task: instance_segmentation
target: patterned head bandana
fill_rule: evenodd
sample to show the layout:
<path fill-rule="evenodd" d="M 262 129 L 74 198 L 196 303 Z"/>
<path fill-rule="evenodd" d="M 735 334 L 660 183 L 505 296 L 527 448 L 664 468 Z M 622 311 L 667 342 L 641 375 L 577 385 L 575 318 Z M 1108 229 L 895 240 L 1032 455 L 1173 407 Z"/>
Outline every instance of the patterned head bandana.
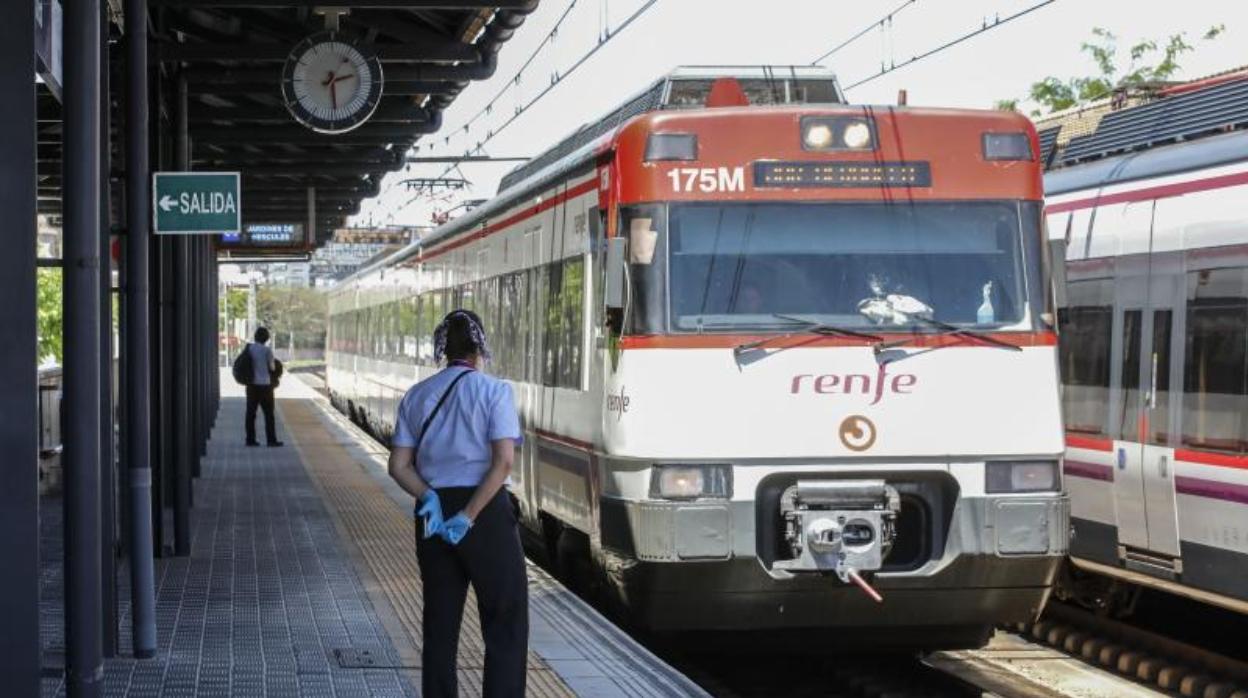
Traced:
<path fill-rule="evenodd" d="M 491 356 L 486 340 L 485 333 L 481 325 L 474 315 L 464 310 L 455 310 L 448 314 L 435 329 L 434 336 L 434 358 L 436 363 L 441 363 L 446 353 L 447 338 L 450 321 L 457 317 L 462 317 L 467 323 L 471 339 L 481 357 L 488 360 Z"/>

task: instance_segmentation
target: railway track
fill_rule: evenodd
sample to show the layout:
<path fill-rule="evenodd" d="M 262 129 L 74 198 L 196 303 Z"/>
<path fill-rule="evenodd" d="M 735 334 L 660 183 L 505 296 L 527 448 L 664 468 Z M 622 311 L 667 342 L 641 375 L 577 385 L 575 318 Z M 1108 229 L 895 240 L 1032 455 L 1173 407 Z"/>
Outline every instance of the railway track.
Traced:
<path fill-rule="evenodd" d="M 1019 629 L 1027 636 L 1093 665 L 1102 667 L 1144 685 L 1187 698 L 1248 698 L 1248 662 L 1222 655 L 1210 649 L 1179 641 L 1165 635 L 1120 621 L 1098 615 L 1059 601 L 1050 601 L 1041 620 Z M 1225 639 L 1243 642 L 1243 637 Z"/>
<path fill-rule="evenodd" d="M 759 698 L 781 695 L 794 697 L 833 696 L 849 698 L 956 698 L 983 696 L 984 691 L 973 683 L 926 664 L 915 656 L 897 655 L 847 655 L 772 653 L 746 654 L 700 653 L 676 650 L 660 653 L 675 667 L 710 693 L 721 698 Z"/>
<path fill-rule="evenodd" d="M 1248 667 L 1247 663 L 1106 618 L 1102 618 L 1054 600 L 1040 621 L 1017 628 L 1022 637 L 1000 633 L 985 650 L 938 652 L 924 656 L 896 654 L 835 654 L 813 649 L 799 651 L 774 649 L 772 643 L 712 645 L 632 633 L 637 639 L 713 695 L 728 698 L 751 698 L 757 696 L 844 696 L 848 698 L 1080 697 L 1117 695 L 1157 695 L 1157 691 L 1194 698 L 1248 698 Z M 611 613 L 597 604 L 543 559 L 533 559 L 610 617 Z M 1115 683 L 1100 668 L 1130 679 Z M 1080 677 L 1079 664 L 1095 666 Z M 1043 670 L 1029 672 L 1028 663 Z M 1044 643 L 1050 650 L 1031 643 Z"/>

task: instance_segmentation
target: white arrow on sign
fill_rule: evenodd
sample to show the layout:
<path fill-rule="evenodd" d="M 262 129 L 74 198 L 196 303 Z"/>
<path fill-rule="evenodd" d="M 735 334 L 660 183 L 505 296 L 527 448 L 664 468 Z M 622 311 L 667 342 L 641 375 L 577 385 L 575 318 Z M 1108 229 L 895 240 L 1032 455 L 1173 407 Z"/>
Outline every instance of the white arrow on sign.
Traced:
<path fill-rule="evenodd" d="M 166 194 L 159 199 L 159 205 L 163 211 L 168 212 L 178 206 L 178 201 L 170 196 Z"/>

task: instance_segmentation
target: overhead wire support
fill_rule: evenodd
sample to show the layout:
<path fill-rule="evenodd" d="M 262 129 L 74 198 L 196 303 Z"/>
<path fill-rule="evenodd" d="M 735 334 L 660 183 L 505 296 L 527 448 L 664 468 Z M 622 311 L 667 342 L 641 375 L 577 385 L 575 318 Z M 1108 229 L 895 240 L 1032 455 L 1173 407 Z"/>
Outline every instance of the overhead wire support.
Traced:
<path fill-rule="evenodd" d="M 906 0 L 885 15 L 866 26 L 828 51 L 811 61 L 810 65 L 816 65 L 859 39 L 875 28 L 883 25 L 890 20 L 897 14 L 919 1 L 917 0 Z"/>
<path fill-rule="evenodd" d="M 567 78 L 614 38 L 618 36 L 641 16 L 658 2 L 658 0 L 649 0 L 636 10 L 617 27 L 608 34 L 604 40 L 598 42 L 568 68 L 557 73 L 556 77 L 534 97 L 526 103 L 518 107 L 513 115 L 498 127 L 492 130 L 490 134 L 473 148 L 465 151 L 464 156 L 454 156 L 447 159 L 451 164 L 434 180 L 439 180 L 458 168 L 460 163 L 473 161 L 474 157 L 482 152 L 486 144 L 526 112 L 561 82 Z M 415 202 L 418 197 L 413 197 L 398 207 L 400 210 Z M 393 218 L 394 212 L 392 211 L 389 218 Z"/>
<path fill-rule="evenodd" d="M 842 88 L 847 91 L 872 81 L 897 70 L 907 67 L 938 53 L 962 43 L 974 37 L 1006 24 L 1042 8 L 1057 1 L 1055 0 L 1044 0 L 1012 15 L 1002 18 L 998 18 L 992 23 L 984 22 L 981 27 L 898 64 L 893 65 Z"/>
<path fill-rule="evenodd" d="M 606 39 L 592 47 L 567 69 L 556 73 L 549 84 L 528 102 L 520 106 L 515 113 L 472 150 L 470 154 L 475 154 L 480 152 L 486 143 L 501 132 L 538 102 L 556 86 L 577 70 L 603 47 L 622 32 L 644 13 L 658 2 L 658 0 L 648 0 L 608 35 Z"/>
<path fill-rule="evenodd" d="M 461 130 L 466 133 L 471 125 L 483 116 L 492 112 L 494 107 L 504 94 L 518 84 L 523 74 L 543 50 L 552 43 L 557 36 L 560 28 L 577 4 L 578 0 L 572 0 L 568 5 L 547 34 L 516 72 L 489 101 L 459 128 L 447 132 L 452 135 L 459 133 Z"/>

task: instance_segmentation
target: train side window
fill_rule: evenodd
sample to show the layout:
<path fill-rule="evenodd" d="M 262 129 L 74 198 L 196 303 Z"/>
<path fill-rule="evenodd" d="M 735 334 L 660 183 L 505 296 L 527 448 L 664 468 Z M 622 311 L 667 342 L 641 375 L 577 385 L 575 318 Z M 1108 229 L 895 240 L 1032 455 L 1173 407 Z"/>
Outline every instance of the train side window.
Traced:
<path fill-rule="evenodd" d="M 1139 420 L 1141 404 L 1140 369 L 1143 313 L 1140 309 L 1123 311 L 1122 364 L 1121 392 L 1122 396 L 1122 410 L 1117 432 L 1114 438 L 1126 441 L 1140 441 Z"/>
<path fill-rule="evenodd" d="M 585 274 L 583 257 L 578 256 L 563 261 L 562 286 L 563 316 L 562 337 L 563 346 L 560 367 L 559 386 L 581 390 Z"/>
<path fill-rule="evenodd" d="M 1191 447 L 1239 453 L 1248 451 L 1248 280 L 1248 268 L 1229 268 L 1198 271 L 1188 274 L 1187 313 L 1187 329 L 1184 376 L 1183 444 Z"/>
<path fill-rule="evenodd" d="M 542 340 L 541 381 L 543 385 L 552 387 L 556 385 L 558 375 L 561 344 L 561 325 L 562 321 L 561 294 L 562 268 L 557 264 L 549 264 L 538 269 L 537 286 L 539 294 L 538 305 L 543 333 Z"/>
<path fill-rule="evenodd" d="M 1156 372 L 1151 385 L 1155 386 L 1156 393 L 1152 400 L 1155 406 L 1151 408 L 1149 422 L 1149 443 L 1167 445 L 1170 441 L 1170 372 L 1173 311 L 1166 309 L 1153 311 L 1153 326 L 1152 355 L 1148 358 L 1154 365 L 1148 370 Z"/>
<path fill-rule="evenodd" d="M 1105 435 L 1109 401 L 1113 304 L 1113 288 L 1111 279 L 1093 279 L 1073 282 L 1068 285 L 1068 306 L 1059 310 L 1059 323 L 1061 334 L 1059 353 L 1063 385 L 1063 404 L 1067 430 L 1074 432 L 1098 435 Z"/>

